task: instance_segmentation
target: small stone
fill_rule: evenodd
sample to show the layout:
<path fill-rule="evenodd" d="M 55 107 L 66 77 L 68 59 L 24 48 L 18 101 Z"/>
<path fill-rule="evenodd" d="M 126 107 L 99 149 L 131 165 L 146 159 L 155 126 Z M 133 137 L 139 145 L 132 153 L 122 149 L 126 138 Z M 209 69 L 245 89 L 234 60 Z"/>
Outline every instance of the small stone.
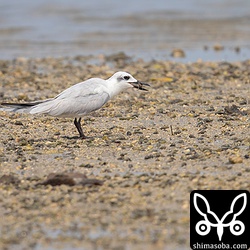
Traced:
<path fill-rule="evenodd" d="M 173 51 L 172 49 L 171 56 L 171 57 L 178 58 L 182 58 L 186 57 L 184 50 L 180 49 L 174 49 Z"/>
<path fill-rule="evenodd" d="M 17 98 L 20 102 L 20 100 L 28 101 L 28 96 L 24 93 L 19 93 L 17 97 Z"/>
<path fill-rule="evenodd" d="M 127 131 L 126 135 L 129 136 L 133 135 L 132 134 L 131 131 Z"/>
<path fill-rule="evenodd" d="M 238 53 L 240 52 L 240 46 L 239 48 L 238 46 L 234 48 L 235 52 Z"/>
<path fill-rule="evenodd" d="M 80 164 L 79 167 L 88 168 L 93 168 L 94 166 L 90 164 Z"/>
<path fill-rule="evenodd" d="M 17 125 L 22 125 L 24 124 L 20 121 L 15 121 L 14 124 Z"/>
<path fill-rule="evenodd" d="M 213 47 L 214 50 L 216 51 L 220 51 L 224 50 L 224 46 L 223 46 L 219 44 L 215 44 Z"/>
<path fill-rule="evenodd" d="M 242 163 L 243 161 L 243 159 L 239 156 L 231 156 L 233 157 L 229 157 L 229 163 L 233 164 Z"/>
<path fill-rule="evenodd" d="M 203 48 L 206 52 L 209 48 L 207 45 L 204 45 Z"/>

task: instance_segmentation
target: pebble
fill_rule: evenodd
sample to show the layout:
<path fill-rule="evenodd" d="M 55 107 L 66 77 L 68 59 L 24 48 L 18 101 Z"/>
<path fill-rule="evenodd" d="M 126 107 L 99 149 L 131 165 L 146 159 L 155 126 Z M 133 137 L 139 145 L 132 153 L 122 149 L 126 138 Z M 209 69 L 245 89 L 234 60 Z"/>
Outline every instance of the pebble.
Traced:
<path fill-rule="evenodd" d="M 174 49 L 173 51 L 172 49 L 171 55 L 172 57 L 179 58 L 184 58 L 186 56 L 184 50 L 182 49 Z"/>
<path fill-rule="evenodd" d="M 233 164 L 242 163 L 243 161 L 242 157 L 238 156 L 233 156 L 229 157 L 229 163 Z"/>
<path fill-rule="evenodd" d="M 224 50 L 224 46 L 223 46 L 219 44 L 215 44 L 213 47 L 213 48 L 215 51 L 219 51 Z"/>

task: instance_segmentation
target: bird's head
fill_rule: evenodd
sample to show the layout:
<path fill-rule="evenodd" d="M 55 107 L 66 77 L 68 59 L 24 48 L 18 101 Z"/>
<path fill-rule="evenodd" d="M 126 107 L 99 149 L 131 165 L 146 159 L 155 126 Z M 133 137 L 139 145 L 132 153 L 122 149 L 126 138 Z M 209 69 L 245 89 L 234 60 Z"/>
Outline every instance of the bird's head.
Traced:
<path fill-rule="evenodd" d="M 118 92 L 122 92 L 120 91 L 133 87 L 138 89 L 141 90 L 147 91 L 148 90 L 143 87 L 146 86 L 150 86 L 149 84 L 141 82 L 137 80 L 130 74 L 126 72 L 116 72 L 115 74 L 108 79 L 108 81 L 112 83 L 115 88 L 116 88 Z"/>

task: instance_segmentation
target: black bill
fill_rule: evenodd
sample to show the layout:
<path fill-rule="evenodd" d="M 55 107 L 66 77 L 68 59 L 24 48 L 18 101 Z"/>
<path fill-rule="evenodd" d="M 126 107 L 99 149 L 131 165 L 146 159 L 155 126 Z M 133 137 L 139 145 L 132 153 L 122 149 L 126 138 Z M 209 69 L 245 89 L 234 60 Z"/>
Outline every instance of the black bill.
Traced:
<path fill-rule="evenodd" d="M 149 91 L 142 86 L 151 86 L 149 84 L 138 81 L 136 82 L 130 82 L 131 85 L 133 85 L 133 87 L 138 89 L 140 90 Z"/>

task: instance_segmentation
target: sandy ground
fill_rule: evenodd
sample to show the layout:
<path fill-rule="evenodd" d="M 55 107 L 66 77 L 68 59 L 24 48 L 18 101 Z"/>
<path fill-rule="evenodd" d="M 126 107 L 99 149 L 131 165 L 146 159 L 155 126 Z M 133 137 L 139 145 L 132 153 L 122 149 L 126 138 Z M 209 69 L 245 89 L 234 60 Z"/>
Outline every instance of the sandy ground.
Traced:
<path fill-rule="evenodd" d="M 78 134 L 71 119 L 60 119 L 43 116 L 34 116 L 1 112 L 0 125 L 1 130 L 0 151 L 0 176 L 10 175 L 10 180 L 5 176 L 0 181 L 0 214 L 1 220 L 0 249 L 174 249 L 189 249 L 189 196 L 191 191 L 197 189 L 243 189 L 250 190 L 250 123 L 249 119 L 250 109 L 249 103 L 250 89 L 250 61 L 238 63 L 202 63 L 185 64 L 157 61 L 147 62 L 141 61 L 131 62 L 120 55 L 102 59 L 103 63 L 97 65 L 89 64 L 84 57 L 54 59 L 39 59 L 27 60 L 22 58 L 12 61 L 0 61 L 1 101 L 16 101 L 25 102 L 52 97 L 71 85 L 94 76 L 103 78 L 107 78 L 118 70 L 128 71 L 138 79 L 152 84 L 148 92 L 130 90 L 112 100 L 99 111 L 84 118 L 84 131 L 90 138 L 86 140 L 77 139 Z M 103 181 L 103 185 L 88 185 L 62 186 L 40 185 L 49 174 L 54 173 L 72 172 L 84 173 L 89 178 Z"/>

